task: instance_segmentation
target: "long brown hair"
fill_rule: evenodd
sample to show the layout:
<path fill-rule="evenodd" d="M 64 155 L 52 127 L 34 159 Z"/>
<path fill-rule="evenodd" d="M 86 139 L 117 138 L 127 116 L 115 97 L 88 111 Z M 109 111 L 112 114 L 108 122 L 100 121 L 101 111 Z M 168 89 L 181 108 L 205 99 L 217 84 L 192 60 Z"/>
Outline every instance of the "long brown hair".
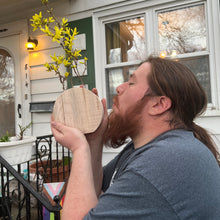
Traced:
<path fill-rule="evenodd" d="M 175 128 L 181 128 L 193 131 L 195 137 L 205 144 L 211 151 L 214 155 L 219 164 L 218 158 L 219 154 L 211 137 L 206 130 L 193 122 L 196 117 L 202 114 L 205 110 L 207 106 L 207 98 L 204 90 L 196 78 L 192 71 L 182 64 L 178 62 L 168 59 L 163 59 L 158 57 L 154 57 L 150 56 L 147 60 L 151 65 L 151 74 L 149 74 L 148 81 L 150 87 L 153 93 L 160 96 L 164 95 L 168 97 L 172 100 L 172 105 L 170 111 L 172 112 L 173 118 L 168 122 Z"/>

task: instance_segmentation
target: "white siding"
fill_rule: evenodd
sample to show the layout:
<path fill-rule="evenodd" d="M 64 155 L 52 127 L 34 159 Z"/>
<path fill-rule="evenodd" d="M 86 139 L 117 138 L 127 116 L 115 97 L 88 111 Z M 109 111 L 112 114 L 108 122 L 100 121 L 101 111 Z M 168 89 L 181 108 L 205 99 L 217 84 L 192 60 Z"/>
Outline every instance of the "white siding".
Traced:
<path fill-rule="evenodd" d="M 45 35 L 40 35 L 35 37 L 38 39 L 38 45 L 35 51 L 29 53 L 29 59 L 30 72 L 31 92 L 31 102 L 38 102 L 55 101 L 62 91 L 62 86 L 59 82 L 59 79 L 55 76 L 54 72 L 47 72 L 43 64 L 47 62 L 51 62 L 50 55 L 56 53 L 57 55 L 62 54 L 62 48 L 59 48 L 57 43 L 55 43 Z M 51 134 L 50 123 L 50 113 L 32 113 L 32 120 L 33 124 L 32 131 L 33 135 L 38 136 Z"/>
<path fill-rule="evenodd" d="M 196 119 L 196 123 L 204 128 L 208 130 L 208 131 L 212 136 L 212 137 L 216 144 L 220 152 L 220 149 L 220 120 L 220 116 L 216 116 L 218 115 L 214 116 L 206 116 L 200 117 Z"/>

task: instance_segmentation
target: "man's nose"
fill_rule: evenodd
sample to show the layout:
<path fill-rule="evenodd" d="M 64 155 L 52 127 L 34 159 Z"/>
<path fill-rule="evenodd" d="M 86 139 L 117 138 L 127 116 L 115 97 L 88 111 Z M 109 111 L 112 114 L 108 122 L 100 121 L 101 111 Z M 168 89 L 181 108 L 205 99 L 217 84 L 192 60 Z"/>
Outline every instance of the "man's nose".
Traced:
<path fill-rule="evenodd" d="M 123 83 L 116 88 L 116 91 L 118 95 L 122 94 L 124 91 L 128 83 L 126 82 L 124 83 Z"/>

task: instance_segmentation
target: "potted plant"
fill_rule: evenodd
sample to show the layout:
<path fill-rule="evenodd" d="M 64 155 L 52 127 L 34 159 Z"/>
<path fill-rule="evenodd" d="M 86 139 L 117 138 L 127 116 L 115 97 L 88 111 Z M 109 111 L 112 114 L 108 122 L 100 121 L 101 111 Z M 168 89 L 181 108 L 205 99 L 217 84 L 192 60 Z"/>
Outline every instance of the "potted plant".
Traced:
<path fill-rule="evenodd" d="M 71 158 L 65 157 L 62 158 L 64 159 L 55 160 L 51 160 L 51 164 L 50 165 L 50 160 L 39 160 L 38 163 L 34 163 L 29 166 L 30 172 L 31 173 L 39 175 L 40 175 L 42 179 L 43 177 L 44 183 L 57 182 L 62 182 L 68 179 L 70 170 Z M 38 171 L 37 169 L 38 166 Z M 52 166 L 52 170 L 51 168 Z"/>
<path fill-rule="evenodd" d="M 32 21 L 33 31 L 40 30 L 48 36 L 54 41 L 55 41 L 63 48 L 64 54 L 57 56 L 56 54 L 50 55 L 51 59 L 51 63 L 45 63 L 44 65 L 50 73 L 53 70 L 58 77 L 63 87 L 64 92 L 60 95 L 55 103 L 54 107 L 53 114 L 54 119 L 63 123 L 69 126 L 77 127 L 79 129 L 84 133 L 90 133 L 95 131 L 99 126 L 102 120 L 103 114 L 103 110 L 101 102 L 95 94 L 88 90 L 83 86 L 79 88 L 73 88 L 66 90 L 65 83 L 68 77 L 71 83 L 72 88 L 73 87 L 72 78 L 69 73 L 71 69 L 80 80 L 82 85 L 84 85 L 82 78 L 87 68 L 87 57 L 84 57 L 83 62 L 82 59 L 79 59 L 81 56 L 81 51 L 74 47 L 74 41 L 78 33 L 77 28 L 71 29 L 68 25 L 68 21 L 65 17 L 60 20 L 55 17 L 53 13 L 53 9 L 49 8 L 48 4 L 48 0 L 41 0 L 42 4 L 47 8 L 47 12 L 49 13 L 49 17 L 43 17 L 42 12 L 39 12 L 39 14 L 35 14 L 30 21 Z M 85 68 L 81 73 L 78 68 L 79 63 L 84 64 Z M 68 70 L 64 73 L 60 73 L 63 65 Z"/>
<path fill-rule="evenodd" d="M 2 157 L 6 160 L 12 165 L 23 163 L 30 160 L 35 150 L 33 145 L 36 139 L 36 137 L 32 136 L 25 136 L 24 133 L 31 125 L 32 123 L 27 124 L 29 125 L 22 127 L 24 126 L 19 125 L 20 130 L 18 135 L 10 137 L 10 136 L 7 131 L 6 134 L 0 138 L 0 153 Z"/>

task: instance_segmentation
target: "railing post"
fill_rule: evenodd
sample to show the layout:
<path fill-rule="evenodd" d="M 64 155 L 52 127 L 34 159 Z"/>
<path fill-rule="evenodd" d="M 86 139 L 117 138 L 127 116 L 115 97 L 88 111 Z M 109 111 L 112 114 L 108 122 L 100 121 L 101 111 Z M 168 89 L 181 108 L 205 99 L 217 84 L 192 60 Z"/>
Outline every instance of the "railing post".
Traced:
<path fill-rule="evenodd" d="M 30 192 L 29 191 L 25 189 L 26 204 L 26 220 L 30 220 L 31 219 L 30 204 Z"/>

